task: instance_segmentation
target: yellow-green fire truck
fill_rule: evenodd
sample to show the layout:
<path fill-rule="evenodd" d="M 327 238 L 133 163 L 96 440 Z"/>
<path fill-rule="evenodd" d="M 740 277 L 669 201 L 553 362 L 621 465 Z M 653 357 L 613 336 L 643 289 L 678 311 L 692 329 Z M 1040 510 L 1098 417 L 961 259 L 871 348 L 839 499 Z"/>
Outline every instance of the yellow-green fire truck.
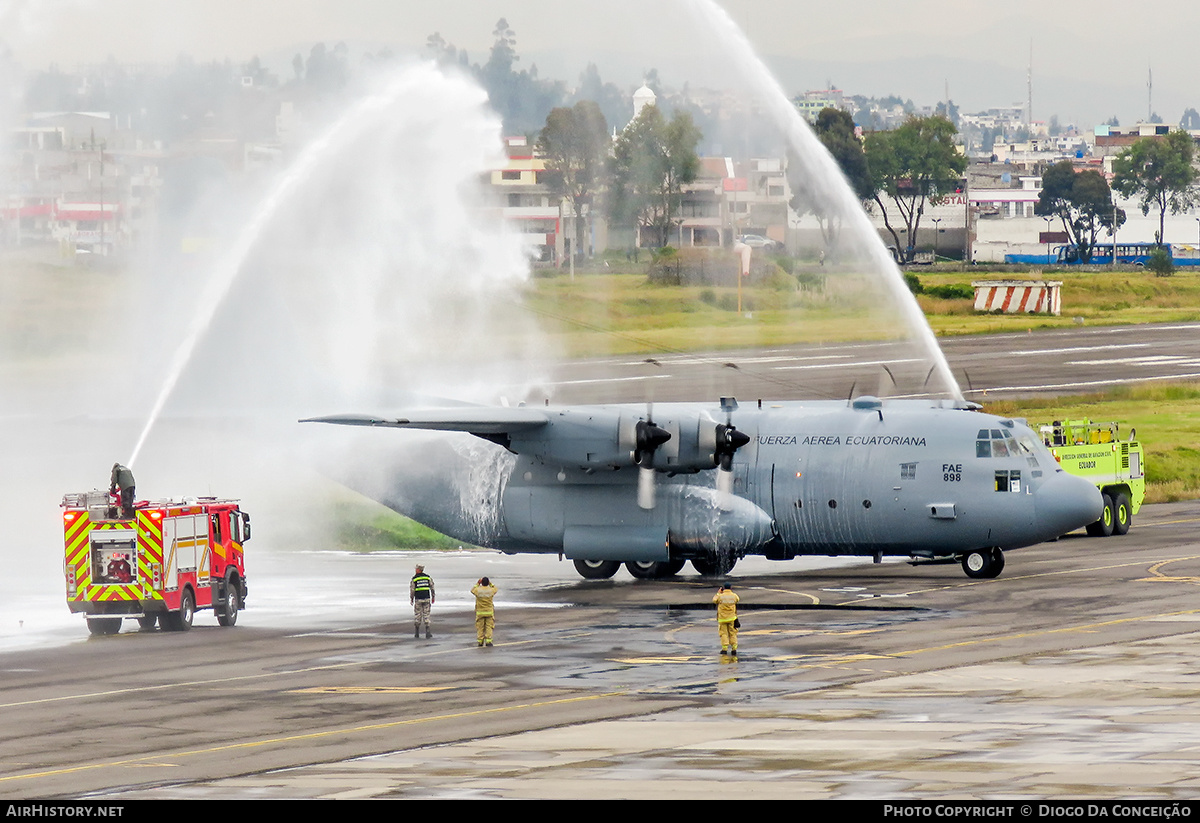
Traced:
<path fill-rule="evenodd" d="M 1145 487 L 1145 467 L 1143 450 L 1132 428 L 1123 440 L 1118 423 L 1096 423 L 1084 419 L 1040 424 L 1037 428 L 1043 440 L 1064 471 L 1093 481 L 1103 495 L 1104 509 L 1100 519 L 1086 527 L 1088 534 L 1094 536 L 1122 535 L 1127 533 L 1144 499 Z"/>

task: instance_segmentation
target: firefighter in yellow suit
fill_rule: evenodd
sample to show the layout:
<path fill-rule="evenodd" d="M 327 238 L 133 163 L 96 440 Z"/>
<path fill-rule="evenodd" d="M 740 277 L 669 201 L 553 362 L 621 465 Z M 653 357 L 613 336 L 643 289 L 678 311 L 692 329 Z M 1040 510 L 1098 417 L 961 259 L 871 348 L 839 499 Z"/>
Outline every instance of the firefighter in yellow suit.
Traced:
<path fill-rule="evenodd" d="M 737 656 L 737 628 L 734 624 L 737 620 L 737 605 L 740 599 L 737 594 L 733 592 L 732 586 L 721 586 L 713 599 L 713 603 L 717 605 L 717 614 L 719 633 L 721 644 L 721 654 L 730 654 L 735 657 Z"/>
<path fill-rule="evenodd" d="M 490 583 L 488 577 L 482 577 L 471 591 L 476 599 L 475 611 L 478 646 L 493 646 L 494 612 L 493 599 L 498 589 Z"/>

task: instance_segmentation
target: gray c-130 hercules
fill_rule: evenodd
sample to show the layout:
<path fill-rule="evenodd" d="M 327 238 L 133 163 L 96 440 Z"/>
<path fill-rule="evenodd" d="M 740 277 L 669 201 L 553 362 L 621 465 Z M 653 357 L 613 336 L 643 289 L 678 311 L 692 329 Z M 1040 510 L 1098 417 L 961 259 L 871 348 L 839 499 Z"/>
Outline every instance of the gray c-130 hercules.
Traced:
<path fill-rule="evenodd" d="M 899 556 L 959 562 L 970 578 L 992 578 L 1004 568 L 1004 551 L 1053 539 L 1097 520 L 1103 505 L 1095 484 L 1064 472 L 1025 421 L 982 414 L 976 404 L 950 400 L 881 400 L 866 395 L 849 401 L 791 401 L 740 406 L 730 397 L 718 403 L 520 407 L 460 406 L 416 409 L 394 418 L 351 415 L 320 417 L 301 421 L 470 433 L 512 453 L 495 484 L 491 518 L 463 517 L 462 501 L 427 494 L 419 504 L 406 494 L 387 495 L 381 502 L 441 532 L 508 553 L 553 553 L 570 559 L 584 578 L 610 578 L 623 563 L 636 578 L 672 577 L 689 560 L 700 574 L 723 574 L 746 554 L 782 561 L 803 555 Z"/>

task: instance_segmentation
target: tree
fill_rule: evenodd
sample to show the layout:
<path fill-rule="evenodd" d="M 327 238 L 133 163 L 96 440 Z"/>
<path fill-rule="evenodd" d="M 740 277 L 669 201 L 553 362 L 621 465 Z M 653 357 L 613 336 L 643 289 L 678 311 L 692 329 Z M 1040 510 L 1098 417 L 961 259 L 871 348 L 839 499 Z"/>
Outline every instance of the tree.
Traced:
<path fill-rule="evenodd" d="M 1115 209 L 1110 188 L 1103 175 L 1093 169 L 1076 173 L 1071 161 L 1062 161 L 1051 166 L 1042 176 L 1042 190 L 1035 208 L 1035 214 L 1060 218 L 1065 232 L 1078 248 L 1081 262 L 1090 262 L 1097 235 L 1102 228 L 1112 235 L 1115 216 L 1117 229 L 1125 222 L 1124 210 Z"/>
<path fill-rule="evenodd" d="M 858 199 L 864 203 L 873 199 L 874 188 L 862 142 L 855 132 L 855 124 L 849 113 L 840 109 L 828 107 L 819 112 L 814 130 L 821 142 L 833 157 Z M 805 178 L 802 165 L 796 157 L 789 157 L 788 169 L 790 186 L 793 192 L 790 205 L 798 213 L 812 213 L 818 221 L 825 246 L 830 249 L 836 248 L 844 215 L 830 210 L 833 205 L 827 198 L 814 191 Z"/>
<path fill-rule="evenodd" d="M 1179 124 L 1179 128 L 1186 130 L 1200 129 L 1200 113 L 1195 108 L 1189 107 L 1184 111 Z"/>
<path fill-rule="evenodd" d="M 1194 144 L 1191 137 L 1184 131 L 1175 130 L 1163 137 L 1142 137 L 1113 160 L 1114 188 L 1124 196 L 1138 199 L 1143 214 L 1148 215 L 1152 207 L 1157 209 L 1159 214 L 1159 226 L 1155 242 L 1162 246 L 1166 213 L 1179 214 L 1200 202 L 1200 193 L 1196 189 L 1197 173 L 1193 166 Z"/>
<path fill-rule="evenodd" d="M 575 103 L 584 100 L 594 101 L 598 106 L 610 125 L 618 126 L 626 122 L 630 116 L 631 108 L 628 95 L 611 82 L 604 82 L 595 63 L 589 63 L 579 78 L 579 84 L 570 102 Z"/>
<path fill-rule="evenodd" d="M 609 144 L 606 119 L 597 104 L 590 100 L 581 100 L 572 107 L 563 107 L 552 109 L 537 141 L 537 148 L 544 157 L 549 171 L 548 182 L 554 192 L 570 201 L 575 217 L 575 254 L 581 239 L 585 237 L 583 208 L 593 201 L 604 180 Z"/>
<path fill-rule="evenodd" d="M 617 224 L 636 225 L 653 236 L 653 243 L 665 246 L 680 206 L 682 186 L 694 180 L 699 170 L 700 162 L 695 150 L 702 136 L 687 113 L 676 112 L 669 122 L 665 119 L 657 105 L 647 105 L 624 130 L 615 142 L 611 164 L 612 190 L 610 213 Z"/>
<path fill-rule="evenodd" d="M 475 65 L 472 70 L 487 92 L 492 107 L 502 118 L 506 133 L 515 134 L 530 133 L 538 129 L 548 113 L 555 105 L 559 105 L 565 96 L 564 85 L 559 81 L 539 79 L 536 64 L 527 70 L 517 71 L 515 66 L 521 61 L 516 51 L 516 35 L 505 19 L 501 18 L 496 24 L 493 32 L 494 40 L 487 62 L 482 66 Z M 426 45 L 436 49 L 439 45 L 434 42 Z"/>
<path fill-rule="evenodd" d="M 908 261 L 911 257 L 926 202 L 937 206 L 949 193 L 954 192 L 968 160 L 957 148 L 953 139 L 957 131 L 949 120 L 936 116 L 911 117 L 896 130 L 870 133 L 865 140 L 865 153 L 874 192 L 873 198 L 881 213 L 898 250 L 905 249 L 902 259 Z M 907 233 L 908 243 L 903 245 L 892 221 L 893 213 L 902 222 Z M 884 196 L 893 204 L 891 215 L 884 201 Z"/>

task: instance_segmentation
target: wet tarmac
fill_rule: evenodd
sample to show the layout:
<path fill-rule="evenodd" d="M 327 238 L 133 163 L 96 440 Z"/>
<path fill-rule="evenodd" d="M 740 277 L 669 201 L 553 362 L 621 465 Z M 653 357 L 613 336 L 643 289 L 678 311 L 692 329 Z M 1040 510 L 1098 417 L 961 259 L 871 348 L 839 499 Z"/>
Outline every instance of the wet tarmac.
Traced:
<path fill-rule="evenodd" d="M 1126 538 L 1073 537 L 1010 553 L 1004 575 L 993 581 L 970 581 L 956 565 L 743 562 L 731 576 L 743 600 L 739 659 L 719 655 L 711 601 L 715 582 L 685 571 L 676 581 L 582 581 L 555 559 L 457 553 L 429 558 L 439 593 L 433 640 L 413 640 L 405 593 L 414 558 L 311 553 L 294 572 L 327 572 L 311 611 L 287 610 L 265 582 L 236 628 L 219 630 L 206 614 L 188 634 L 132 632 L 0 655 L 0 797 L 177 798 L 964 798 L 1193 798 L 1200 787 L 1200 563 L 1200 502 L 1145 507 Z M 481 573 L 500 584 L 496 648 L 477 649 L 464 589 Z M 350 606 L 336 601 L 343 573 L 352 586 L 371 579 L 377 596 Z"/>

